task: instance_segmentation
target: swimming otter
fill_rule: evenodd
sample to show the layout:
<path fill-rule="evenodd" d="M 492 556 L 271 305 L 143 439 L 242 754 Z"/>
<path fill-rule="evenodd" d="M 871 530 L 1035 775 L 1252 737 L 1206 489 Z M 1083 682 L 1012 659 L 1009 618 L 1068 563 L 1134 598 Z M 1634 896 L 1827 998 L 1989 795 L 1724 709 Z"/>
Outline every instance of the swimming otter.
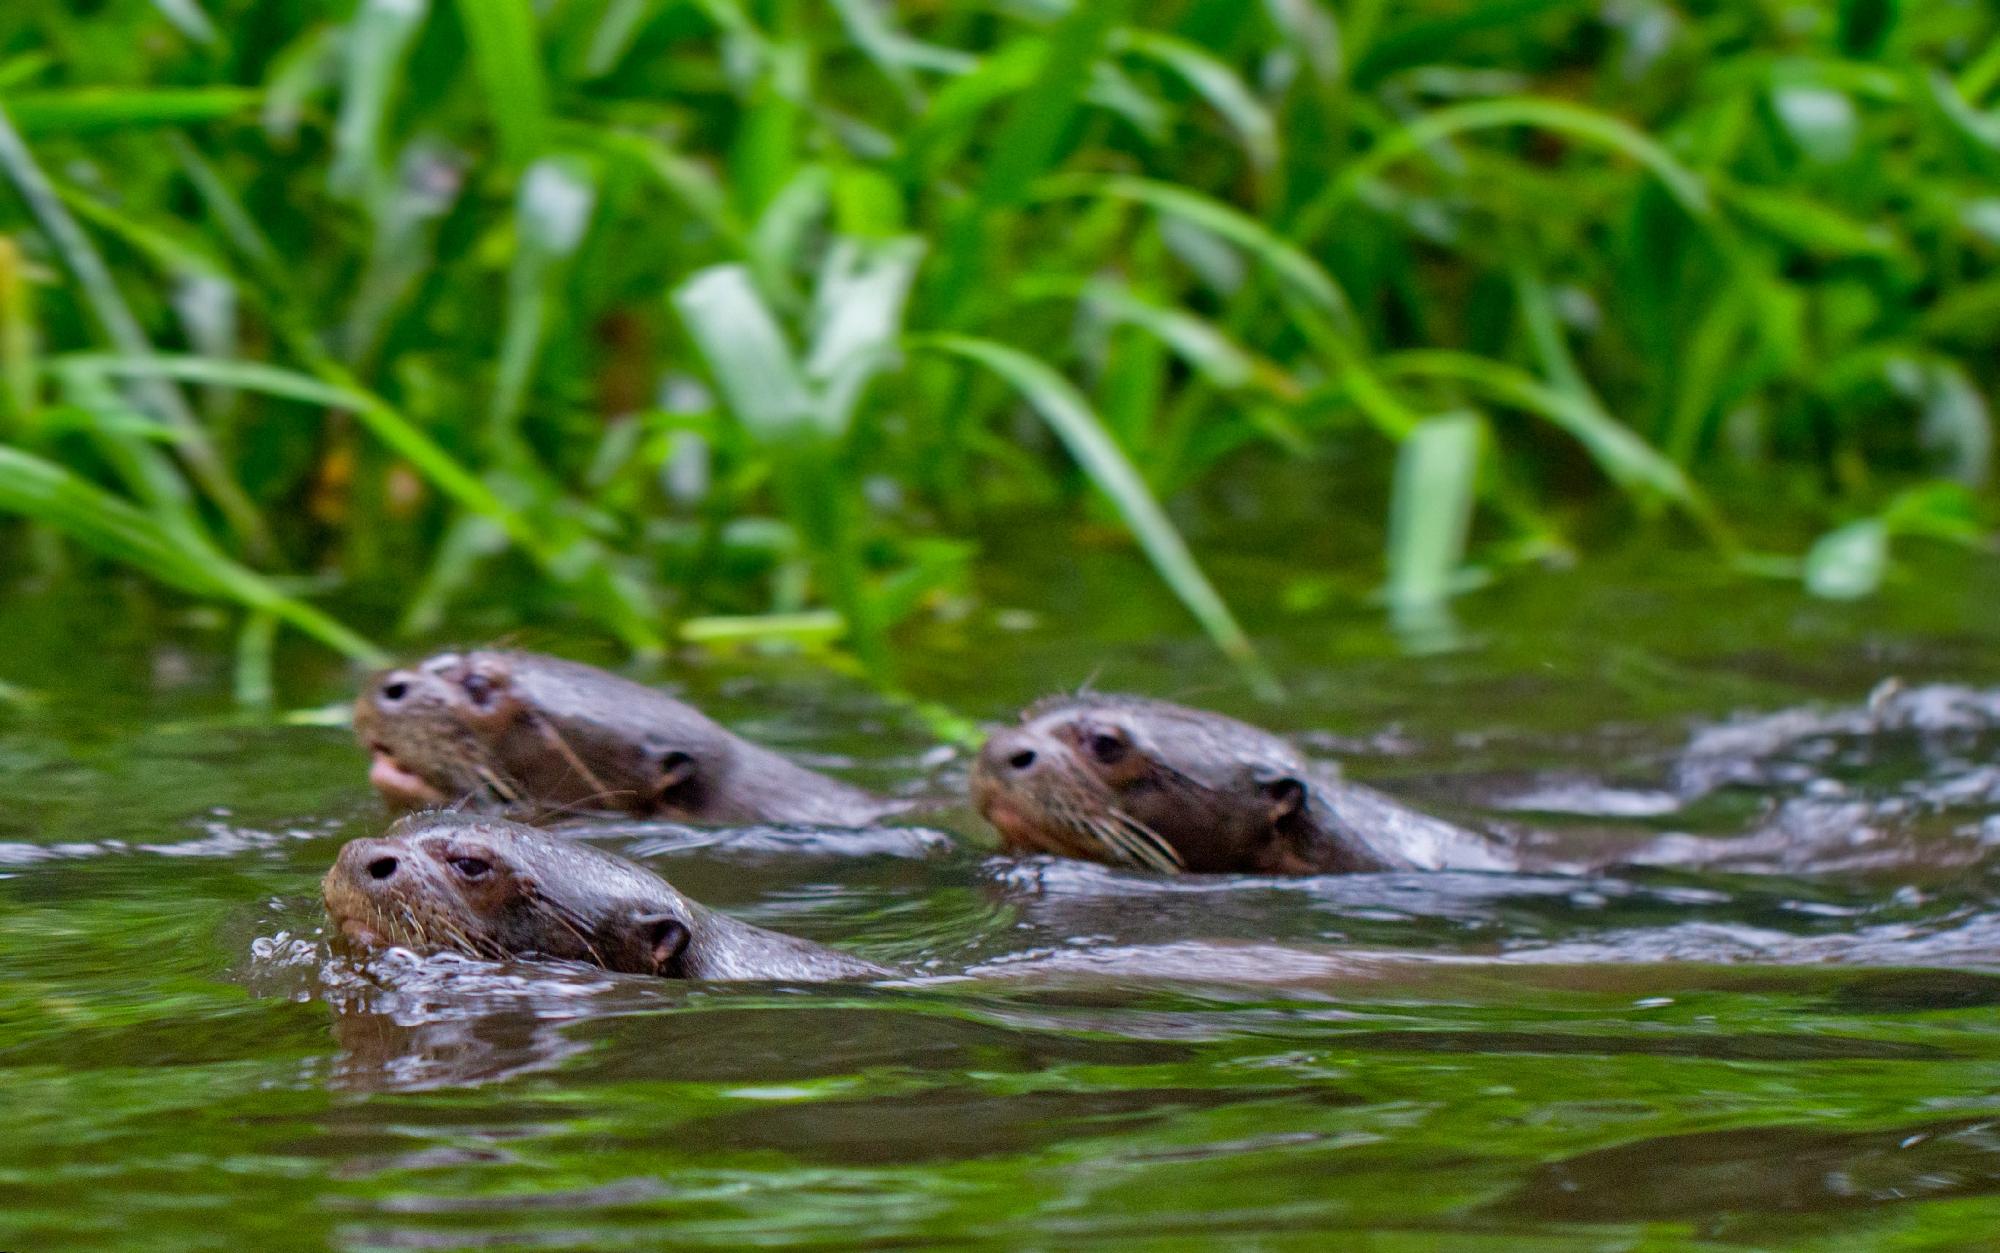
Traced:
<path fill-rule="evenodd" d="M 321 884 L 328 917 L 345 940 L 368 948 L 395 945 L 425 952 L 450 951 L 492 959 L 537 956 L 586 962 L 613 971 L 705 980 L 831 980 L 888 974 L 888 970 L 844 953 L 730 918 L 687 899 L 651 870 L 586 843 L 565 839 L 504 819 L 437 813 L 408 816 L 380 838 L 349 841 Z"/>
<path fill-rule="evenodd" d="M 1020 725 L 993 733 L 975 760 L 971 779 L 974 804 L 1014 852 L 1051 854 L 1174 872 L 1298 874 L 1427 869 L 1502 870 L 1515 868 L 1514 860 L 1497 840 L 1405 808 L 1387 796 L 1314 768 L 1281 738 L 1231 718 L 1139 697 L 1090 693 L 1049 698 L 1024 710 Z"/>
<path fill-rule="evenodd" d="M 358 697 L 353 723 L 359 740 L 372 753 L 370 780 L 393 808 L 420 809 L 468 799 L 526 816 L 583 810 L 711 823 L 791 823 L 862 827 L 904 807 L 796 765 L 776 753 L 738 737 L 694 709 L 655 690 L 583 664 L 528 652 L 479 650 L 445 654 L 376 676 Z"/>

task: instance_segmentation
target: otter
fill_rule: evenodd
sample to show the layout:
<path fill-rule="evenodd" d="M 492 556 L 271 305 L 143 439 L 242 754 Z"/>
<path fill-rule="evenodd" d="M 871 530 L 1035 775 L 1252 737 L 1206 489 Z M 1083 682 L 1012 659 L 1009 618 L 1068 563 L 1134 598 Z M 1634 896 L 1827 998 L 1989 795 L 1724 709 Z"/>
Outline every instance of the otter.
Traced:
<path fill-rule="evenodd" d="M 1221 715 L 1134 696 L 1087 693 L 1049 698 L 1025 709 L 1018 724 L 990 735 L 974 762 L 971 779 L 973 802 L 1011 852 L 1048 854 L 1176 872 L 1288 875 L 1399 870 L 1511 870 L 1518 862 L 1498 840 L 1406 808 L 1387 796 L 1314 767 L 1284 740 L 1266 731 Z"/>
<path fill-rule="evenodd" d="M 730 918 L 686 898 L 656 873 L 612 853 L 503 818 L 432 812 L 405 817 L 380 838 L 355 839 L 343 846 L 321 887 L 332 929 L 347 943 L 364 948 L 396 946 L 423 952 L 450 951 L 494 960 L 535 956 L 584 962 L 612 971 L 684 979 L 826 981 L 887 975 L 888 969 L 844 953 Z"/>
<path fill-rule="evenodd" d="M 691 707 L 653 689 L 587 665 L 529 652 L 477 650 L 443 653 L 411 667 L 379 673 L 357 698 L 353 723 L 358 738 L 371 754 L 370 781 L 393 808 L 412 810 L 465 802 L 530 818 L 583 811 L 708 823 L 787 823 L 864 827 L 906 807 L 813 772 L 728 731 Z"/>

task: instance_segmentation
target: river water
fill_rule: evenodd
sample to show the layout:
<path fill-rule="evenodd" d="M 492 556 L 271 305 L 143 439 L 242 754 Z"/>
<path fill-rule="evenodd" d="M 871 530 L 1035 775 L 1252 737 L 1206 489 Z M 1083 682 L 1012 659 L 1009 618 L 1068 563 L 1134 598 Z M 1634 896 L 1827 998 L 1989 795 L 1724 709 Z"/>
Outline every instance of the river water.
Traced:
<path fill-rule="evenodd" d="M 681 985 L 570 968 L 391 956 L 357 966 L 325 950 L 315 885 L 341 842 L 383 823 L 345 731 L 234 712 L 226 658 L 198 623 L 153 620 L 123 601 L 9 598 L 0 745 L 0 1248 L 641 1248 L 666 1244 L 1256 1241 L 1389 1249 L 1988 1248 L 2000 1223 L 2000 754 L 2000 580 L 1988 566 L 1938 560 L 1863 606 L 1815 604 L 1787 585 L 1711 577 L 1663 558 L 1516 578 L 1460 604 L 1458 649 L 1414 652 L 1353 597 L 1292 585 L 1249 558 L 1226 572 L 1290 690 L 1282 705 L 1257 704 L 1117 554 L 1016 571 L 988 599 L 1037 608 L 934 629 L 909 650 L 910 690 L 986 721 L 1053 687 L 1089 681 L 1212 706 L 1274 726 L 1363 779 L 1441 814 L 1511 830 L 1573 873 L 1171 881 L 1101 867 L 998 858 L 962 807 L 862 841 L 629 824 L 588 837 L 646 862 L 705 903 L 899 966 L 907 976 L 875 986 Z M 909 709 L 799 661 L 673 667 L 657 677 L 739 729 L 863 783 L 914 795 L 952 795 L 965 766 Z M 282 674 L 287 709 L 333 702 L 355 678 L 302 653 Z"/>

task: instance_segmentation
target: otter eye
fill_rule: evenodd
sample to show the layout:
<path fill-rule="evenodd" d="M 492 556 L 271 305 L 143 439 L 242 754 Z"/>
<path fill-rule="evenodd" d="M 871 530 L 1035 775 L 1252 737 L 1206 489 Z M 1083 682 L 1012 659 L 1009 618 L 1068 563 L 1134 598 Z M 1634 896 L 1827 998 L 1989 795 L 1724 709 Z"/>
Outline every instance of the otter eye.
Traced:
<path fill-rule="evenodd" d="M 451 858 L 449 864 L 464 878 L 474 880 L 482 878 L 492 871 L 491 863 L 478 857 L 464 856 Z"/>
<path fill-rule="evenodd" d="M 493 681 L 481 673 L 473 672 L 466 675 L 462 682 L 462 687 L 473 703 L 482 707 L 490 703 L 495 689 Z"/>
<path fill-rule="evenodd" d="M 1098 731 L 1089 734 L 1086 740 L 1087 747 L 1096 760 L 1107 765 L 1115 764 L 1123 758 L 1128 750 L 1128 745 L 1122 737 L 1108 732 Z"/>

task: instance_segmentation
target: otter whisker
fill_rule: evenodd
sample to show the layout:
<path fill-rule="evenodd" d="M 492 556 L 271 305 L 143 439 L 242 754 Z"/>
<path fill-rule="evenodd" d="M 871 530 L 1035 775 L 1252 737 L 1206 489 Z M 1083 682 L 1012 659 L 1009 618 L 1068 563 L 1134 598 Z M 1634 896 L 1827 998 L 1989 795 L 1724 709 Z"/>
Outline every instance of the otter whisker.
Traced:
<path fill-rule="evenodd" d="M 561 924 L 583 947 L 595 964 L 609 968 L 608 964 L 591 941 L 580 924 L 567 909 L 538 891 L 530 891 L 529 900 L 538 910 Z"/>
<path fill-rule="evenodd" d="M 398 910 L 403 926 L 391 928 L 392 934 L 390 938 L 399 945 L 413 948 L 426 945 L 427 935 L 425 929 L 408 904 L 403 902 L 398 902 Z"/>
<path fill-rule="evenodd" d="M 530 711 L 528 717 L 545 743 L 565 759 L 570 767 L 588 783 L 595 794 L 604 795 L 611 792 L 566 741 L 551 721 L 537 712 Z"/>
<path fill-rule="evenodd" d="M 1155 869 L 1168 873 L 1178 873 L 1185 870 L 1185 862 L 1178 850 L 1154 830 L 1122 810 L 1113 809 L 1107 817 L 1122 831 L 1129 835 L 1142 860 Z"/>
<path fill-rule="evenodd" d="M 1053 823 L 1101 849 L 1113 863 L 1132 865 L 1172 874 L 1185 870 L 1185 862 L 1178 850 L 1144 823 L 1117 807 L 1109 793 L 1093 789 L 1059 793 L 1044 802 Z"/>
<path fill-rule="evenodd" d="M 474 956 L 483 956 L 478 947 L 456 922 L 447 917 L 439 920 L 437 926 L 437 933 L 431 940 L 431 947 L 447 947 L 459 952 Z"/>
<path fill-rule="evenodd" d="M 1054 825 L 1093 846 L 1111 863 L 1144 866 L 1157 865 L 1157 854 L 1144 847 L 1139 839 L 1111 819 L 1117 812 L 1108 795 L 1086 795 L 1064 791 L 1045 800 L 1046 809 Z"/>
<path fill-rule="evenodd" d="M 519 803 L 520 795 L 518 791 L 503 780 L 501 775 L 490 767 L 482 764 L 474 767 L 475 773 L 498 800 L 510 805 Z"/>
<path fill-rule="evenodd" d="M 598 813 L 604 812 L 593 807 L 600 801 L 615 801 L 622 798 L 639 796 L 639 792 L 634 789 L 605 789 L 559 806 L 546 807 L 537 812 L 537 819 L 543 821 L 552 821 L 579 813 Z"/>
<path fill-rule="evenodd" d="M 1114 811 L 1113 815 L 1090 821 L 1090 829 L 1108 849 L 1117 852 L 1117 861 L 1169 873 L 1176 873 L 1183 867 L 1176 854 L 1155 834 L 1142 827 L 1137 828 L 1120 821 Z"/>
<path fill-rule="evenodd" d="M 509 955 L 497 941 L 486 935 L 476 935 L 455 927 L 454 932 L 464 951 L 474 956 L 494 961 L 505 961 Z"/>

